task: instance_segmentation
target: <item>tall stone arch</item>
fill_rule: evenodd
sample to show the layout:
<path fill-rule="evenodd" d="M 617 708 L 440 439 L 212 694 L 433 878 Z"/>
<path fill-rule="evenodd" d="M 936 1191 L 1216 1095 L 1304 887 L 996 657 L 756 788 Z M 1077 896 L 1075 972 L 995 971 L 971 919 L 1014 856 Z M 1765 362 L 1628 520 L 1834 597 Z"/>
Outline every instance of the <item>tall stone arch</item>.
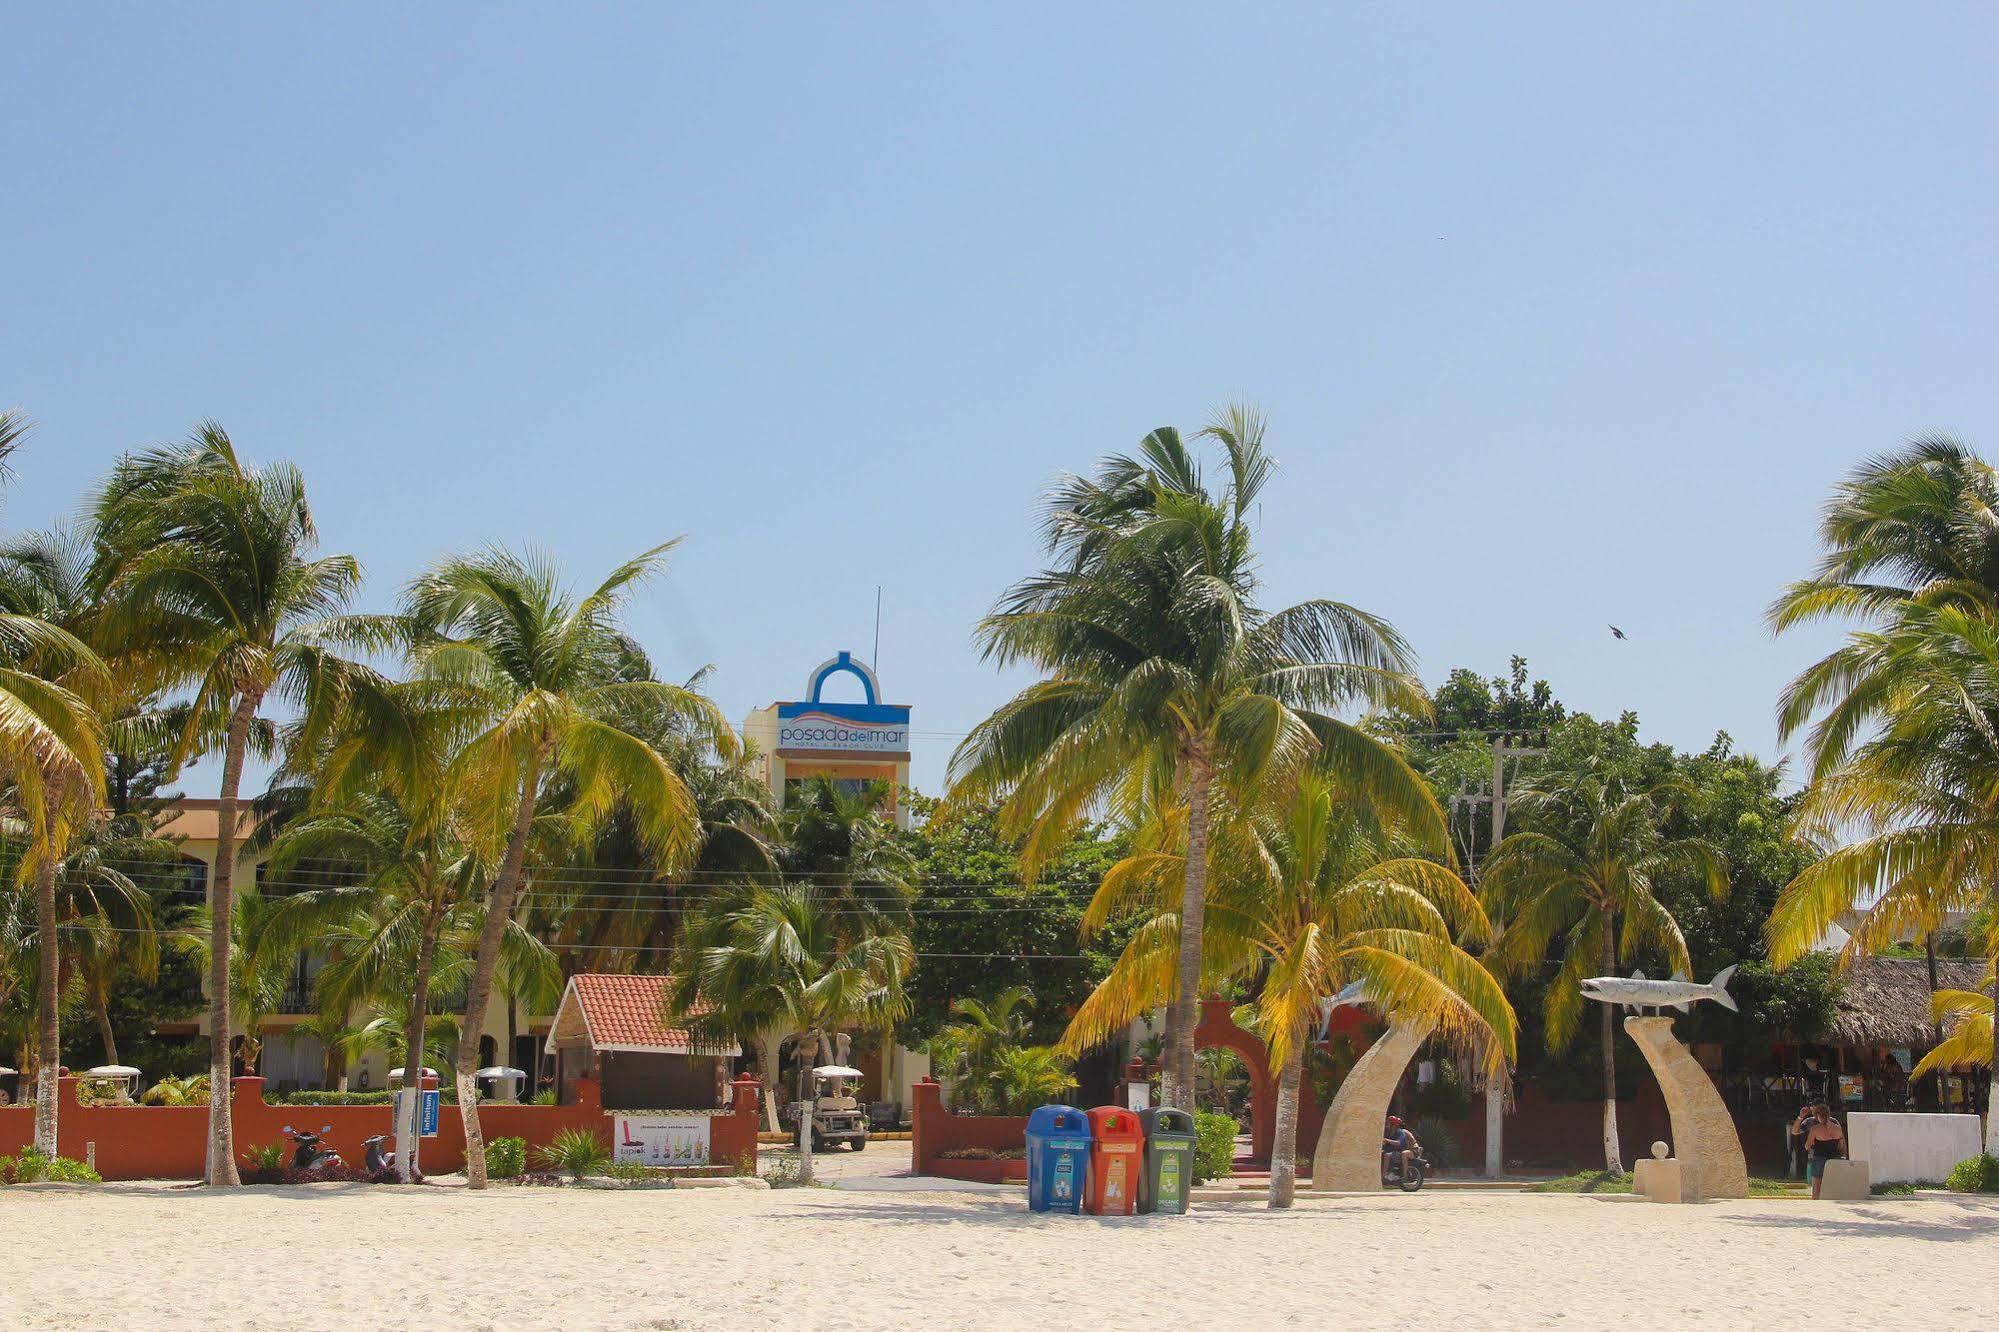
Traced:
<path fill-rule="evenodd" d="M 1341 1086 L 1325 1116 L 1313 1155 L 1312 1178 L 1313 1188 L 1349 1191 L 1374 1190 L 1380 1188 L 1382 1132 L 1392 1098 L 1410 1061 L 1435 1028 L 1433 1023 L 1396 1022 L 1362 1055 Z"/>

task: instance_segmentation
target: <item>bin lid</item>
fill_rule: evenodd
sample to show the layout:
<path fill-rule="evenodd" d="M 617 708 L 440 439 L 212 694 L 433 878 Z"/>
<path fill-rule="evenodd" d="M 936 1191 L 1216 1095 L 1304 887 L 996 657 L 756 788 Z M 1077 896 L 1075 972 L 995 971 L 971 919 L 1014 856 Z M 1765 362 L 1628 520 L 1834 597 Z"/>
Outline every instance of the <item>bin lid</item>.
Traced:
<path fill-rule="evenodd" d="M 1056 1134 L 1091 1136 L 1088 1118 L 1082 1110 L 1069 1105 L 1053 1104 L 1040 1107 L 1030 1112 L 1025 1133 L 1044 1136 Z"/>
<path fill-rule="evenodd" d="M 1107 1105 L 1092 1108 L 1087 1112 L 1093 1137 L 1099 1140 L 1139 1141 L 1144 1137 L 1144 1131 L 1137 1112 L 1121 1106 Z"/>
<path fill-rule="evenodd" d="M 1171 1107 L 1155 1107 L 1139 1112 L 1140 1119 L 1148 1136 L 1163 1132 L 1195 1135 L 1195 1126 L 1193 1116 L 1187 1112 Z"/>

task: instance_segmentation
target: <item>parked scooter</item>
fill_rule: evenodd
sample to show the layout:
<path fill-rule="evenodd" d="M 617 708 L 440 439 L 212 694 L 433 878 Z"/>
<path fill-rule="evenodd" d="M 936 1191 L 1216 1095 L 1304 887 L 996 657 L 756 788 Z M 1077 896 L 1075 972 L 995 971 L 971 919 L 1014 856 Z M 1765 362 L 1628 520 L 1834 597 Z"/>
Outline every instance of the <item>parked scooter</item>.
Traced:
<path fill-rule="evenodd" d="M 331 1166 L 339 1166 L 344 1164 L 343 1158 L 335 1151 L 322 1145 L 322 1136 L 331 1131 L 331 1125 L 325 1125 L 318 1133 L 296 1130 L 289 1126 L 284 1127 L 283 1132 L 297 1145 L 292 1162 L 292 1169 L 300 1171 L 322 1171 Z"/>
<path fill-rule="evenodd" d="M 397 1153 L 384 1147 L 385 1142 L 393 1140 L 393 1135 L 377 1135 L 364 1140 L 364 1166 L 371 1177 L 378 1179 L 395 1176 L 397 1167 Z"/>

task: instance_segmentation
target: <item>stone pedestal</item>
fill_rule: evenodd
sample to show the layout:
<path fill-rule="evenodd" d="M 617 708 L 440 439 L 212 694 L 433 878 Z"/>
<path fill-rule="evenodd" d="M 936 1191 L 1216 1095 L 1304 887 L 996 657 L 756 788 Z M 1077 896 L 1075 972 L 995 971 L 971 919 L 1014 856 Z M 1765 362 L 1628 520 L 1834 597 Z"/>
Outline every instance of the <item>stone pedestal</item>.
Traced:
<path fill-rule="evenodd" d="M 1707 1073 L 1673 1034 L 1670 1016 L 1633 1016 L 1626 1019 L 1623 1026 L 1646 1057 L 1661 1088 L 1671 1118 L 1674 1153 L 1684 1200 L 1748 1197 L 1748 1179 L 1746 1163 L 1732 1118 Z"/>
<path fill-rule="evenodd" d="M 1324 1119 L 1313 1157 L 1312 1188 L 1348 1191 L 1377 1190 L 1381 1187 L 1381 1146 L 1388 1109 L 1395 1090 L 1409 1062 L 1433 1029 L 1429 1024 L 1396 1023 L 1362 1055 L 1344 1081 Z"/>
<path fill-rule="evenodd" d="M 1834 1159 L 1824 1163 L 1819 1200 L 1868 1200 L 1871 1196 L 1871 1172 L 1868 1162 L 1848 1159 Z"/>

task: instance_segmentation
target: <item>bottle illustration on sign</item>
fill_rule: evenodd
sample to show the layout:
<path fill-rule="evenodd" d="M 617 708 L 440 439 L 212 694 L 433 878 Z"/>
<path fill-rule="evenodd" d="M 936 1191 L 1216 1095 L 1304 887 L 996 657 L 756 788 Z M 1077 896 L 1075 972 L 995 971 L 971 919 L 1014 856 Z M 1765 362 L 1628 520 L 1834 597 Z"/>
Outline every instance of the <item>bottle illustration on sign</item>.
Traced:
<path fill-rule="evenodd" d="M 1160 1161 L 1158 1184 L 1160 1200 L 1177 1202 L 1181 1191 L 1181 1158 L 1179 1153 L 1165 1154 Z"/>
<path fill-rule="evenodd" d="M 1109 1161 L 1106 1179 L 1105 1199 L 1107 1203 L 1120 1201 L 1124 1194 L 1124 1186 L 1126 1174 L 1126 1161 L 1120 1157 Z"/>
<path fill-rule="evenodd" d="M 1064 1153 L 1057 1158 L 1052 1185 L 1052 1196 L 1059 1201 L 1066 1201 L 1074 1196 L 1074 1158 L 1070 1154 Z"/>

